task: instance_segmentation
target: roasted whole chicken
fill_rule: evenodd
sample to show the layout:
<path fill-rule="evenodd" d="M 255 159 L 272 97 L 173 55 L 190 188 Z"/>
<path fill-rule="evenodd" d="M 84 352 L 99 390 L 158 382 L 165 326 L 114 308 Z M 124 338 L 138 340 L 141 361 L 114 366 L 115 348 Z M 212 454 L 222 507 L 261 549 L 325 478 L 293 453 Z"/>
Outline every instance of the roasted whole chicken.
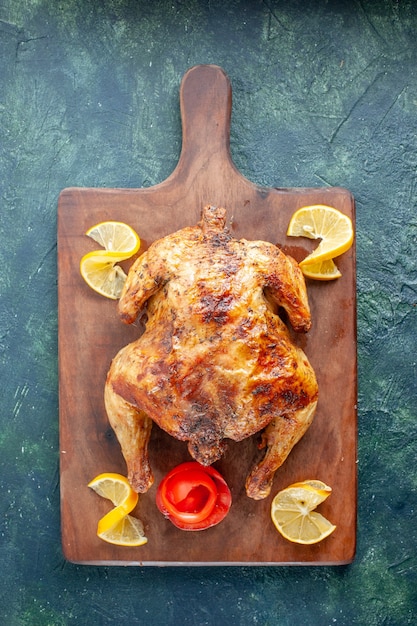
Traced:
<path fill-rule="evenodd" d="M 146 492 L 154 481 L 148 458 L 148 445 L 153 421 L 176 439 L 188 442 L 189 454 L 202 465 L 210 465 L 223 455 L 227 438 L 238 442 L 262 430 L 260 447 L 267 448 L 263 458 L 250 472 L 246 480 L 246 495 L 259 500 L 269 494 L 274 474 L 309 427 L 316 409 L 318 390 L 315 374 L 303 351 L 292 343 L 281 310 L 295 331 L 308 332 L 311 321 L 304 279 L 296 262 L 270 243 L 234 239 L 225 226 L 226 212 L 223 208 L 205 206 L 200 224 L 185 228 L 156 241 L 132 264 L 119 304 L 119 312 L 123 322 L 132 323 L 146 307 L 146 329 L 139 339 L 123 348 L 112 361 L 105 388 L 105 401 L 108 417 L 119 441 L 127 465 L 129 482 L 137 492 Z"/>

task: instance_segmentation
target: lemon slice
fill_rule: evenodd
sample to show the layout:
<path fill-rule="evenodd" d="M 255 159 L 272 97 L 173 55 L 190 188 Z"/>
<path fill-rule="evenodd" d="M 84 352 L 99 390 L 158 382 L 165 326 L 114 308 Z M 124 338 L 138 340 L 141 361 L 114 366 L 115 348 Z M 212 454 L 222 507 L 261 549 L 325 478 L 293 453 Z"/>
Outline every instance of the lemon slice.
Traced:
<path fill-rule="evenodd" d="M 107 251 L 115 252 L 119 252 L 123 254 L 123 258 L 128 258 L 133 255 L 139 250 L 140 244 L 140 239 L 136 232 L 128 225 L 122 222 L 112 221 L 106 221 L 91 227 L 85 234 L 93 239 Z"/>
<path fill-rule="evenodd" d="M 312 239 L 321 239 L 318 247 L 299 264 L 302 269 L 311 264 L 315 264 L 339 256 L 348 250 L 352 246 L 354 236 L 352 223 L 349 217 L 332 207 L 324 205 L 312 205 L 298 209 L 293 215 L 290 221 L 287 232 L 287 236 L 303 236 Z"/>
<path fill-rule="evenodd" d="M 90 287 L 99 294 L 111 299 L 116 299 L 120 298 L 127 276 L 122 267 L 115 264 L 120 260 L 117 255 L 115 259 L 112 255 L 113 253 L 97 251 L 86 254 L 81 260 L 80 265 L 80 271 L 83 278 Z"/>
<path fill-rule="evenodd" d="M 80 264 L 80 272 L 87 284 L 96 292 L 110 299 L 119 299 L 127 277 L 125 271 L 117 263 L 132 257 L 140 248 L 140 239 L 136 232 L 129 226 L 121 222 L 114 222 L 110 221 L 100 223 L 90 228 L 85 234 L 91 238 L 106 249 L 88 253 L 82 257 Z"/>
<path fill-rule="evenodd" d="M 309 480 L 293 484 L 278 493 L 274 498 L 271 505 L 271 517 L 274 524 L 283 537 L 292 542 L 302 544 L 314 544 L 321 541 L 335 530 L 336 526 L 314 510 L 321 503 L 331 494 L 331 488 L 321 481 Z"/>
<path fill-rule="evenodd" d="M 134 508 L 138 501 L 138 495 L 131 487 L 126 477 L 116 473 L 102 473 L 87 484 L 92 489 L 100 496 L 110 500 L 115 507 L 99 520 L 97 530 L 97 536 L 107 542 L 118 545 L 131 546 L 139 546 L 147 543 L 142 522 L 129 514 Z"/>
<path fill-rule="evenodd" d="M 140 546 L 147 543 L 147 539 L 144 534 L 144 530 L 142 522 L 136 518 L 130 515 L 126 515 L 114 526 L 107 529 L 98 528 L 97 534 L 102 540 L 116 545 L 127 546 Z"/>
<path fill-rule="evenodd" d="M 299 482 L 293 483 L 288 487 L 291 488 L 300 487 L 309 490 L 317 491 L 321 493 L 321 495 L 326 495 L 326 498 L 331 494 L 332 490 L 329 486 L 322 481 L 317 479 L 310 479 Z"/>
<path fill-rule="evenodd" d="M 327 281 L 336 279 L 341 277 L 342 275 L 340 271 L 332 259 L 328 259 L 326 260 L 301 266 L 301 270 L 306 277 L 316 280 Z"/>
<path fill-rule="evenodd" d="M 128 513 L 136 506 L 138 499 L 138 495 L 132 488 L 126 477 L 116 473 L 102 473 L 89 482 L 88 486 L 96 492 L 100 496 L 110 500 L 116 508 L 117 507 L 122 505 L 130 507 Z"/>

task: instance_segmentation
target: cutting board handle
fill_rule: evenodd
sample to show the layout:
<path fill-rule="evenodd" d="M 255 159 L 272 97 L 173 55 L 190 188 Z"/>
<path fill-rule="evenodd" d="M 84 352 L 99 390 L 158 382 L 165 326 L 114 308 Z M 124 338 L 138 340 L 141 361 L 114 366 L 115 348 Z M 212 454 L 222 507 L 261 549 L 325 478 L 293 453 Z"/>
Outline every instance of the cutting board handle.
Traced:
<path fill-rule="evenodd" d="M 212 149 L 229 152 L 230 136 L 230 124 L 232 104 L 232 91 L 229 79 L 223 69 L 214 65 L 197 65 L 187 71 L 182 80 L 180 90 L 180 101 L 183 135 L 183 152 L 192 146 L 197 147 L 205 151 Z"/>
<path fill-rule="evenodd" d="M 232 105 L 232 91 L 229 78 L 222 68 L 214 65 L 197 65 L 187 71 L 182 80 L 180 90 L 180 103 L 182 123 L 182 148 L 176 171 L 177 175 L 183 177 L 183 175 L 197 177 L 202 173 L 207 177 L 207 170 L 213 169 L 213 174 L 218 174 L 221 168 L 233 167 L 230 154 L 230 125 Z"/>

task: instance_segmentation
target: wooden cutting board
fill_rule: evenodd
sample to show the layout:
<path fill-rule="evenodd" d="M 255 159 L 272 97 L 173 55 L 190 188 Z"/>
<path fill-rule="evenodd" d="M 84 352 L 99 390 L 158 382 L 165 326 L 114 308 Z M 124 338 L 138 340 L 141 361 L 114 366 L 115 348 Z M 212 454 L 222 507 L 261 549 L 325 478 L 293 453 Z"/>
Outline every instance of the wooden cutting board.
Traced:
<path fill-rule="evenodd" d="M 183 142 L 181 155 L 175 171 L 162 183 L 150 188 L 130 189 L 67 188 L 60 194 L 58 206 L 58 275 L 60 411 L 60 461 L 63 554 L 69 561 L 88 564 L 132 565 L 347 564 L 354 558 L 356 531 L 356 405 L 357 389 L 355 247 L 336 260 L 343 277 L 330 283 L 307 281 L 314 328 L 306 335 L 293 337 L 307 354 L 317 374 L 320 392 L 317 414 L 310 429 L 277 472 L 271 496 L 261 502 L 247 498 L 244 488 L 245 477 L 258 453 L 256 436 L 239 443 L 230 442 L 224 458 L 216 464 L 231 488 L 234 503 L 226 519 L 217 526 L 202 532 L 185 532 L 177 529 L 158 512 L 155 503 L 156 488 L 164 474 L 175 465 L 189 459 L 187 448 L 154 425 L 149 451 L 156 481 L 148 493 L 142 496 L 134 513 L 144 521 L 148 543 L 142 547 L 128 548 L 109 545 L 96 537 L 97 522 L 112 506 L 89 489 L 86 484 L 100 472 L 127 472 L 119 445 L 107 420 L 103 400 L 104 381 L 111 360 L 121 347 L 137 338 L 143 330 L 139 324 L 128 327 L 119 321 L 115 302 L 99 296 L 85 284 L 79 273 L 80 258 L 98 245 L 83 235 L 89 227 L 104 220 L 119 220 L 130 224 L 141 236 L 143 253 L 154 240 L 199 220 L 202 207 L 208 203 L 227 207 L 229 228 L 237 238 L 262 239 L 276 243 L 299 261 L 317 245 L 305 238 L 287 238 L 285 234 L 292 213 L 301 206 L 320 203 L 334 206 L 354 219 L 354 202 L 351 194 L 343 188 L 308 189 L 264 188 L 249 181 L 236 170 L 229 152 L 230 123 L 232 99 L 229 79 L 220 67 L 207 65 L 192 67 L 184 76 L 180 90 Z M 338 526 L 335 532 L 320 544 L 305 546 L 289 543 L 278 534 L 269 518 L 272 495 L 293 482 L 309 478 L 321 479 L 333 487 L 333 493 L 319 510 Z"/>

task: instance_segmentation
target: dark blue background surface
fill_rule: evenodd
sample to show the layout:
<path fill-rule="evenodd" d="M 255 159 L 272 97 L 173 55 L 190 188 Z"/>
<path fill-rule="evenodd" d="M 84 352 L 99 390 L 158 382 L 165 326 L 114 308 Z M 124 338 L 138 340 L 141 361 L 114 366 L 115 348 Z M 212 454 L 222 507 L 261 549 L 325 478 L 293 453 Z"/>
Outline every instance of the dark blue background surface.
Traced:
<path fill-rule="evenodd" d="M 417 7 L 411 0 L 303 1 L 104 0 L 5 0 L 0 7 L 0 238 L 0 343 L 1 391 L 0 432 L 0 559 L 3 574 L 0 589 L 0 617 L 8 626 L 93 624 L 276 625 L 411 625 L 417 622 L 416 489 L 417 383 L 416 379 L 417 95 Z M 352 566 L 336 568 L 265 567 L 152 569 L 77 566 L 66 563 L 61 554 L 59 505 L 56 254 L 56 213 L 58 193 L 67 186 L 116 187 L 151 186 L 167 178 L 177 163 L 182 141 L 177 89 L 187 68 L 198 63 L 216 63 L 227 71 L 234 91 L 231 143 L 233 161 L 246 177 L 260 185 L 289 187 L 342 186 L 350 189 L 357 201 L 359 405 L 359 505 L 357 558 Z"/>

